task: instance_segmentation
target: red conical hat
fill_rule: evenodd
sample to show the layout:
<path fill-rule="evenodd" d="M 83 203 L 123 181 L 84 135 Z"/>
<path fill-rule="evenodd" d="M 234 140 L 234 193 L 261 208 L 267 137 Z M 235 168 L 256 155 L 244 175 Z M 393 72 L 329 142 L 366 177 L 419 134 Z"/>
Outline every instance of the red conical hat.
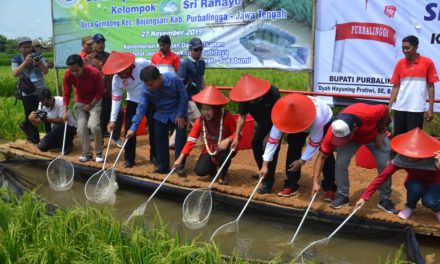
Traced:
<path fill-rule="evenodd" d="M 285 133 L 297 133 L 303 131 L 311 126 L 316 116 L 316 109 L 315 105 L 311 99 L 303 94 L 294 93 L 283 97 L 277 101 L 273 107 L 271 115 L 272 121 L 275 126 L 281 131 Z"/>
<path fill-rule="evenodd" d="M 228 104 L 230 100 L 224 95 L 213 85 L 208 85 L 210 86 L 205 87 L 202 91 L 192 97 L 192 100 L 199 103 L 203 104 L 216 106 Z"/>
<path fill-rule="evenodd" d="M 240 102 L 244 102 L 253 100 L 262 96 L 269 91 L 270 87 L 270 82 L 266 80 L 256 78 L 248 74 L 244 74 L 235 86 L 230 92 L 229 96 L 233 101 Z"/>
<path fill-rule="evenodd" d="M 405 156 L 412 158 L 427 158 L 434 157 L 436 151 L 440 151 L 440 141 L 430 136 L 423 131 L 419 128 L 416 128 L 403 134 L 398 135 L 394 137 L 391 141 L 391 148 L 398 153 Z"/>
<path fill-rule="evenodd" d="M 131 53 L 112 51 L 102 69 L 102 72 L 107 75 L 116 74 L 126 69 L 134 63 L 135 59 L 135 55 Z"/>

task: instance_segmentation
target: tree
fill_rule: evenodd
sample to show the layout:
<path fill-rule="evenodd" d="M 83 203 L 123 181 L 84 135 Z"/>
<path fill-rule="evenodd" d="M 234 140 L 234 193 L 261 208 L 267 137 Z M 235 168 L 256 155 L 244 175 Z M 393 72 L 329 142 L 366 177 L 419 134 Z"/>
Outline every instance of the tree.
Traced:
<path fill-rule="evenodd" d="M 4 36 L 0 34 L 0 52 L 5 52 L 6 48 L 6 46 L 7 38 Z"/>

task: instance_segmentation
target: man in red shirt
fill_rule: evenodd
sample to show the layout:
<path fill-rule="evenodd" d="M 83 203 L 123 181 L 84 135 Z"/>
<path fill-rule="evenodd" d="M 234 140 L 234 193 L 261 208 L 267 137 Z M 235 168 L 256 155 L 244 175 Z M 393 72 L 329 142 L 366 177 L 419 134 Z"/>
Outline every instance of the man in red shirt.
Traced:
<path fill-rule="evenodd" d="M 390 157 L 390 144 L 389 140 L 385 135 L 385 129 L 386 125 L 389 121 L 389 114 L 388 107 L 381 104 L 375 105 L 371 105 L 363 103 L 356 103 L 344 109 L 335 118 L 327 132 L 321 144 L 321 148 L 314 165 L 313 174 L 313 193 L 317 192 L 320 188 L 318 180 L 323 168 L 325 160 L 334 150 L 337 146 L 337 153 L 335 171 L 335 178 L 337 186 L 337 193 L 335 199 L 331 202 L 330 206 L 335 209 L 339 208 L 349 203 L 349 182 L 348 167 L 353 156 L 361 145 L 367 146 L 372 153 L 376 160 L 378 173 L 381 173 L 385 167 Z M 378 207 L 389 213 L 397 213 L 390 198 L 391 192 L 391 179 L 389 179 L 379 187 L 380 197 Z"/>
<path fill-rule="evenodd" d="M 100 123 L 101 105 L 101 101 L 104 91 L 104 83 L 100 71 L 89 65 L 84 65 L 80 55 L 74 54 L 68 57 L 66 61 L 68 68 L 65 72 L 63 86 L 64 118 L 66 121 L 68 117 L 68 109 L 72 88 L 75 87 L 75 112 L 77 119 L 78 128 L 82 149 L 82 155 L 78 158 L 82 162 L 90 161 L 93 157 L 89 135 L 89 128 L 94 136 L 95 144 L 96 162 L 103 163 L 102 150 L 102 135 Z"/>
<path fill-rule="evenodd" d="M 168 35 L 164 35 L 159 37 L 158 41 L 160 50 L 154 54 L 153 54 L 151 59 L 151 63 L 158 68 L 161 74 L 168 72 L 173 72 L 177 73 L 180 67 L 180 60 L 177 54 L 171 51 L 171 40 Z"/>
<path fill-rule="evenodd" d="M 433 116 L 435 88 L 434 83 L 439 81 L 436 69 L 432 60 L 417 53 L 419 41 L 417 37 L 413 36 L 407 36 L 402 41 L 402 48 L 405 58 L 399 60 L 395 68 L 391 81 L 393 85 L 389 103 L 389 108 L 394 110 L 394 136 L 407 132 L 417 127 L 423 129 L 424 118 L 428 121 L 432 120 Z M 429 99 L 428 109 L 426 111 L 426 99 Z"/>

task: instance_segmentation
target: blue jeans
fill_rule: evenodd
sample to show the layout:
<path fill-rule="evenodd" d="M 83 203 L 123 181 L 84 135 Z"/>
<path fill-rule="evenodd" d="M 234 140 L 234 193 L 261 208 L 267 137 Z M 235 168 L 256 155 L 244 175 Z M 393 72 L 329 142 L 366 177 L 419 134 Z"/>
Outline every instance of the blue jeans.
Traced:
<path fill-rule="evenodd" d="M 157 157 L 157 162 L 160 170 L 169 170 L 169 164 L 170 160 L 169 155 L 169 142 L 168 138 L 169 132 L 170 127 L 173 125 L 169 120 L 167 124 L 155 120 L 155 133 Z M 175 130 L 176 130 L 175 149 L 175 160 L 179 157 L 182 150 L 186 142 L 187 138 L 187 132 L 186 127 L 182 128 L 178 128 L 176 125 Z M 184 161 L 181 167 L 184 168 Z"/>
<path fill-rule="evenodd" d="M 357 142 L 351 141 L 345 145 L 337 149 L 335 172 L 335 177 L 337 188 L 337 193 L 344 196 L 349 197 L 349 180 L 348 167 L 350 163 L 353 156 L 362 144 Z M 370 142 L 365 144 L 374 156 L 377 163 L 377 173 L 380 174 L 386 166 L 386 165 L 390 158 L 390 142 L 387 136 L 386 138 L 385 136 L 383 144 L 380 149 L 377 149 L 375 145 L 375 139 Z M 384 183 L 379 186 L 379 197 L 380 201 L 387 199 L 390 199 L 391 193 L 391 177 L 389 177 Z"/>
<path fill-rule="evenodd" d="M 430 186 L 425 186 L 422 182 L 415 180 L 411 180 L 406 183 L 405 186 L 407 190 L 407 201 L 406 205 L 411 209 L 415 209 L 417 202 L 421 199 L 424 206 L 430 209 L 435 212 L 440 212 L 440 184 L 434 184 Z"/>

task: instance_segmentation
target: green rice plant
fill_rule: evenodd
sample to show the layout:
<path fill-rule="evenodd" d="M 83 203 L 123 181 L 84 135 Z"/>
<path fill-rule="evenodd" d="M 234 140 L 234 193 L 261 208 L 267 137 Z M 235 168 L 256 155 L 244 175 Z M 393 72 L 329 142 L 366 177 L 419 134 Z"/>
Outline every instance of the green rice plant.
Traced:
<path fill-rule="evenodd" d="M 18 199 L 10 192 L 5 189 L 0 189 L 0 220 L 0 263 L 165 263 L 251 263 L 236 256 L 227 259 L 222 256 L 219 248 L 215 245 L 188 239 L 182 241 L 178 235 L 171 233 L 165 224 L 159 220 L 148 226 L 138 226 L 134 225 L 124 228 L 113 216 L 110 209 L 99 209 L 91 207 L 82 208 L 78 207 L 67 210 L 56 210 L 52 216 L 47 214 L 46 205 L 37 200 L 34 193 L 27 193 L 22 197 Z"/>
<path fill-rule="evenodd" d="M 18 127 L 19 123 L 24 120 L 24 114 L 23 107 L 21 101 L 17 101 L 15 105 L 15 98 L 11 97 L 0 97 L 0 121 L 1 119 L 0 126 L 0 138 L 6 138 L 4 139 L 14 140 L 18 138 L 24 138 L 24 134 Z"/>
<path fill-rule="evenodd" d="M 392 257 L 389 255 L 385 261 L 386 262 L 382 262 L 379 258 L 378 263 L 391 264 L 410 264 L 414 262 L 405 261 L 403 255 L 404 247 L 402 244 L 399 249 L 394 253 L 394 257 Z"/>

